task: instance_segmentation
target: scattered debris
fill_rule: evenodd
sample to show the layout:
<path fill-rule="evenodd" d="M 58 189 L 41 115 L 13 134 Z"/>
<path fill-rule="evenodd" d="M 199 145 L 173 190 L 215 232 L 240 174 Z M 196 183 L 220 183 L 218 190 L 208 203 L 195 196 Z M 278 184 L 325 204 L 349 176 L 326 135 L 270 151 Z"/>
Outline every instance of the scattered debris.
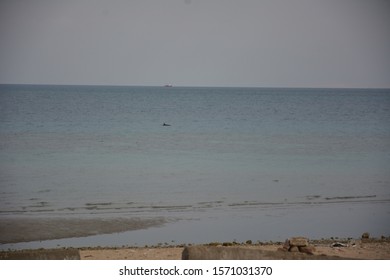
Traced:
<path fill-rule="evenodd" d="M 339 247 L 348 247 L 348 245 L 340 242 L 334 242 L 336 243 L 332 243 L 331 246 L 332 248 Z"/>

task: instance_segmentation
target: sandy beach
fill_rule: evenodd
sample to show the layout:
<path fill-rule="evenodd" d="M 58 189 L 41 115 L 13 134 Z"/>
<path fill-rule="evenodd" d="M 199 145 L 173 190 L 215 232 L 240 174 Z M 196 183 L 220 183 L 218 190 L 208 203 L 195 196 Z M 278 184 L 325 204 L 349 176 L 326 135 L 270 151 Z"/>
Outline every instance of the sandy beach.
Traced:
<path fill-rule="evenodd" d="M 309 255 L 302 253 L 294 253 L 283 250 L 283 246 L 284 242 L 279 242 L 255 244 L 241 244 L 229 242 L 206 244 L 200 246 L 207 248 L 230 248 L 228 249 L 240 248 L 252 250 L 256 251 L 271 252 L 282 259 L 351 259 L 374 260 L 390 260 L 390 238 L 383 237 L 378 239 L 373 238 L 356 240 L 338 239 L 314 240 L 310 241 L 310 245 L 313 249 L 313 253 Z M 69 259 L 92 260 L 181 260 L 183 251 L 186 246 L 146 247 L 118 248 L 103 248 L 99 247 L 91 248 L 70 248 L 5 251 L 0 252 L 0 259 Z"/>
<path fill-rule="evenodd" d="M 322 255 L 353 259 L 380 260 L 378 259 L 390 260 L 390 239 L 382 239 L 384 240 L 374 239 L 363 242 L 359 240 L 354 244 L 346 242 L 339 242 L 346 245 L 346 247 L 333 247 L 331 246 L 337 242 L 330 240 L 314 241 L 310 242 L 315 248 L 314 255 L 318 256 Z M 158 247 L 154 248 L 112 248 L 100 249 L 96 248 L 84 249 L 80 249 L 80 258 L 83 260 L 165 260 L 178 260 L 182 259 L 183 247 Z M 246 245 L 234 245 L 231 247 L 237 247 L 244 248 L 267 251 L 278 252 L 283 246 L 282 242 L 277 242 L 272 244 Z M 291 254 L 290 252 L 286 252 L 286 254 Z M 224 245 L 216 245 L 220 247 Z"/>

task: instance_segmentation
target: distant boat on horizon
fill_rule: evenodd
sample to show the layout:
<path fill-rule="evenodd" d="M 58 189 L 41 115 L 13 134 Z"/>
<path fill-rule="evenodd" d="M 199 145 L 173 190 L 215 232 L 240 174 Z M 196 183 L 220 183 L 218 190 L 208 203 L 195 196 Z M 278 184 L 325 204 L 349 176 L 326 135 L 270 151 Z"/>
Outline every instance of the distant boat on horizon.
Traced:
<path fill-rule="evenodd" d="M 173 85 L 171 84 L 165 84 L 164 87 L 173 87 Z"/>

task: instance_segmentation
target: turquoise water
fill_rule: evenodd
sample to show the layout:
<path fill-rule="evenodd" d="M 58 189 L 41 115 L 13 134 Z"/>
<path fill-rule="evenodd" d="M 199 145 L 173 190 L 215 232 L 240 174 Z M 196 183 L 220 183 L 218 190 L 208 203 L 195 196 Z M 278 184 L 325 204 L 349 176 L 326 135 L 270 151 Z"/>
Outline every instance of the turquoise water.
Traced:
<path fill-rule="evenodd" d="M 390 89 L 299 89 L 277 88 L 227 88 L 55 86 L 0 85 L 0 215 L 4 217 L 32 216 L 37 217 L 144 217 L 159 216 L 183 220 L 168 225 L 162 229 L 151 229 L 137 237 L 140 231 L 132 234 L 136 243 L 152 243 L 163 230 L 168 236 L 175 230 L 186 234 L 200 229 L 204 234 L 191 234 L 201 242 L 216 240 L 221 234 L 227 239 L 266 239 L 272 236 L 284 236 L 304 229 L 304 234 L 321 237 L 328 234 L 355 235 L 365 231 L 385 235 L 390 233 Z M 96 238 L 104 245 L 108 240 L 100 237 L 91 237 L 79 242 L 93 242 Z"/>

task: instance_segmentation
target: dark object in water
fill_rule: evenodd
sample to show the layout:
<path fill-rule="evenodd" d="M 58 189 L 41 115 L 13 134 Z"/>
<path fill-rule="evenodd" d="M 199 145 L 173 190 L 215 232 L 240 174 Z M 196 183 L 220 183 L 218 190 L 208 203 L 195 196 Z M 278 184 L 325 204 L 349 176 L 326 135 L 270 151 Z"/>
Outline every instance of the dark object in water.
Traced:
<path fill-rule="evenodd" d="M 170 124 L 164 123 L 163 122 L 163 126 L 172 126 Z"/>

